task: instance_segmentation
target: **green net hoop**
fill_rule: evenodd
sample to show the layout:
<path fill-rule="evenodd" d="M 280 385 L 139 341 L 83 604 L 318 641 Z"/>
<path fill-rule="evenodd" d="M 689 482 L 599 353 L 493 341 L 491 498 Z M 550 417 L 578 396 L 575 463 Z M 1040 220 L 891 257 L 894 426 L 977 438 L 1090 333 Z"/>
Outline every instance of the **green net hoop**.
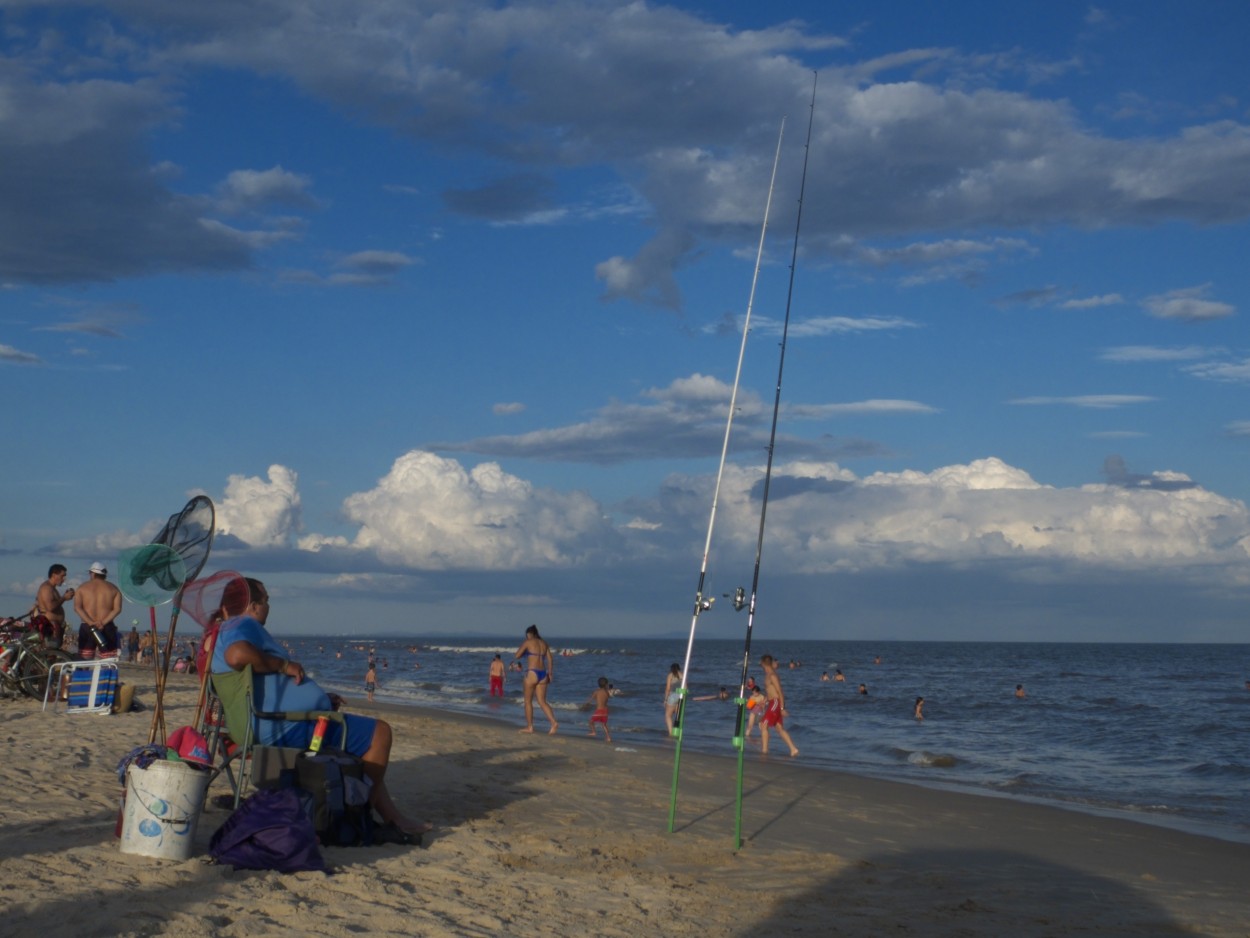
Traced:
<path fill-rule="evenodd" d="M 122 550 L 119 559 L 118 585 L 125 597 L 136 604 L 153 607 L 169 602 L 186 581 L 186 565 L 181 555 L 173 548 L 160 544 L 149 544 Z"/>

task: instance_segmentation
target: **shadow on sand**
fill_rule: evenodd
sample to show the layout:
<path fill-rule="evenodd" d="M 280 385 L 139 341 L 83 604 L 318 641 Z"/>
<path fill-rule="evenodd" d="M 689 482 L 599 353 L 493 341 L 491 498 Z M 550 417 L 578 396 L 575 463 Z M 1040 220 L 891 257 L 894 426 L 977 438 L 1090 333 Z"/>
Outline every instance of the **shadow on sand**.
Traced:
<path fill-rule="evenodd" d="M 211 836 L 231 814 L 230 807 L 213 804 L 231 789 L 223 778 L 213 784 L 200 817 L 192 860 L 181 862 L 119 855 L 113 833 L 117 813 L 95 809 L 72 818 L 26 822 L 19 820 L 0 826 L 0 862 L 52 852 L 76 854 L 82 860 L 82 883 L 92 882 L 92 867 L 105 861 L 115 874 L 117 863 L 134 867 L 130 885 L 123 889 L 93 889 L 87 902 L 81 890 L 52 900 L 26 904 L 18 883 L 6 883 L 7 911 L 0 934 L 107 936 L 122 934 L 164 934 L 169 920 L 191 905 L 203 902 L 239 876 L 275 876 L 280 884 L 282 873 L 238 872 L 206 861 Z M 421 780 L 417 786 L 404 785 L 396 800 L 415 815 L 433 819 L 437 828 L 425 837 L 427 844 L 440 837 L 438 825 L 470 823 L 513 802 L 522 802 L 538 794 L 528 786 L 536 771 L 552 766 L 553 754 L 485 749 L 392 762 L 389 775 Z M 329 865 L 356 864 L 420 848 L 381 844 L 373 847 L 335 848 L 324 852 Z M 452 787 L 449 781 L 467 771 L 484 784 Z M 210 916 L 204 923 L 211 935 L 215 926 Z M 162 908 L 159 918 L 143 910 Z M 319 877 L 323 874 L 292 874 Z"/>
<path fill-rule="evenodd" d="M 863 859 L 843 873 L 783 904 L 775 913 L 738 934 L 745 936 L 784 934 L 870 936 L 919 934 L 1024 938 L 1067 935 L 1112 936 L 1155 936 L 1196 934 L 1137 891 L 1110 880 L 1006 850 L 927 850 Z"/>

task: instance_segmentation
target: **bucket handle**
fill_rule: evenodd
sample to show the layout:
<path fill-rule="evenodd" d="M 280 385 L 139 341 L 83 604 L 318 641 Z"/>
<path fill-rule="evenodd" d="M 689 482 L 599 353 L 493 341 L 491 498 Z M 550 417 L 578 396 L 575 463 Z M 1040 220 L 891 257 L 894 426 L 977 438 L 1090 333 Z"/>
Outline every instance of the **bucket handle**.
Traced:
<path fill-rule="evenodd" d="M 147 796 L 151 801 L 145 801 L 143 797 L 137 797 L 138 804 L 156 821 L 166 825 L 183 827 L 183 831 L 174 831 L 178 833 L 185 833 L 190 827 L 196 816 L 196 811 L 192 808 L 182 807 L 187 813 L 182 817 L 177 817 L 172 815 L 164 816 L 155 812 L 152 807 L 155 803 L 160 802 L 175 807 L 171 801 L 146 789 L 141 789 L 132 782 L 131 787 L 136 796 Z"/>

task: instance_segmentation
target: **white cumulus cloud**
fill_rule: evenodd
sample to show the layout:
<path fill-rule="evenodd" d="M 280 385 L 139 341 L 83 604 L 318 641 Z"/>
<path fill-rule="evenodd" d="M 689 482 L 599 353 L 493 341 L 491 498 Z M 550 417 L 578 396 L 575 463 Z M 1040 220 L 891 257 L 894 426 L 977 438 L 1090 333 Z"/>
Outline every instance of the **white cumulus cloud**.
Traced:
<path fill-rule="evenodd" d="M 1185 475 L 1164 470 L 1148 477 L 1155 482 L 1184 482 L 1173 487 L 1093 484 L 1072 488 L 1056 488 L 1040 484 L 1027 473 L 994 457 L 926 472 L 876 473 L 860 481 L 834 466 L 787 466 L 775 471 L 784 478 L 806 480 L 807 484 L 786 486 L 793 493 L 768 504 L 769 559 L 796 572 L 815 574 L 844 570 L 884 569 L 919 563 L 963 564 L 1010 560 L 1028 564 L 1041 561 L 1122 569 L 1151 569 L 1197 565 L 1231 566 L 1250 578 L 1250 515 L 1245 504 L 1189 484 Z M 755 480 L 739 474 L 727 502 L 744 516 L 720 528 L 737 540 L 739 549 L 747 548 L 750 532 L 741 522 L 758 511 L 758 501 L 745 499 Z"/>
<path fill-rule="evenodd" d="M 587 561 L 613 533 L 598 504 L 582 492 L 563 493 L 543 488 L 503 471 L 497 463 L 483 463 L 469 470 L 456 461 L 415 449 L 399 457 L 374 489 L 349 496 L 343 506 L 346 518 L 360 526 L 352 546 L 371 551 L 387 563 L 426 569 L 515 569 L 571 566 Z"/>
<path fill-rule="evenodd" d="M 252 547 L 286 547 L 301 527 L 301 500 L 298 490 L 298 474 L 292 469 L 275 464 L 269 467 L 267 480 L 254 476 L 232 475 L 228 478 L 224 499 L 215 507 L 218 530 L 222 533 L 233 535 Z"/>

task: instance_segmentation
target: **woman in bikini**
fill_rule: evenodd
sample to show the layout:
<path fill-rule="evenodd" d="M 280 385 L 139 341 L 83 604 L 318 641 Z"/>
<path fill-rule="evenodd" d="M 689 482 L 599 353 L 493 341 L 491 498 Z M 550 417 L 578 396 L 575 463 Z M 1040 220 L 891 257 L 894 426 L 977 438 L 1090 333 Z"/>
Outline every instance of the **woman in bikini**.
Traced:
<path fill-rule="evenodd" d="M 533 733 L 533 701 L 536 693 L 539 705 L 550 723 L 549 734 L 556 734 L 558 727 L 553 711 L 546 698 L 547 690 L 552 678 L 553 666 L 553 658 L 550 647 L 541 637 L 536 626 L 531 624 L 526 631 L 526 638 L 515 655 L 515 659 L 525 659 L 525 671 L 523 681 L 524 706 L 526 725 L 520 732 Z"/>

